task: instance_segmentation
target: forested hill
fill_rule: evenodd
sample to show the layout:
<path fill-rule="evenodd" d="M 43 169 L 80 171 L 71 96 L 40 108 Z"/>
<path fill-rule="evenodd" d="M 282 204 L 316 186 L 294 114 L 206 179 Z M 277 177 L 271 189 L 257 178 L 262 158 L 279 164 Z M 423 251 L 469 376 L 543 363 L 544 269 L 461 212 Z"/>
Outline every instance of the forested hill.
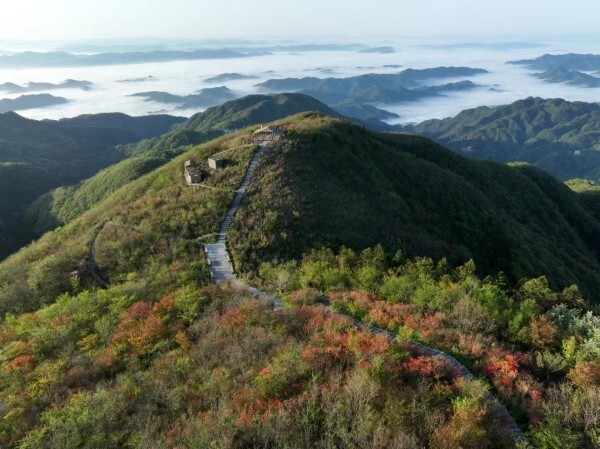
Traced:
<path fill-rule="evenodd" d="M 76 182 L 89 176 L 119 158 L 119 153 L 112 148 L 116 145 L 135 142 L 145 138 L 158 136 L 167 132 L 176 124 L 180 123 L 186 119 L 165 115 L 159 116 L 131 117 L 121 113 L 88 115 L 56 121 L 49 120 L 39 121 L 27 119 L 13 112 L 0 114 L 0 162 L 8 162 L 27 163 L 38 167 L 53 175 L 61 182 Z"/>
<path fill-rule="evenodd" d="M 420 136 L 375 134 L 344 120 L 306 112 L 274 123 L 285 129 L 285 140 L 265 149 L 229 234 L 228 244 L 238 272 L 263 286 L 274 286 L 284 298 L 287 308 L 275 311 L 260 300 L 230 286 L 213 285 L 201 243 L 213 238 L 259 145 L 251 144 L 252 127 L 196 147 L 125 185 L 70 221 L 0 263 L 0 446 L 13 449 L 92 449 L 170 447 L 177 441 L 187 448 L 312 447 L 410 447 L 515 449 L 514 441 L 496 412 L 498 405 L 485 399 L 490 386 L 531 437 L 534 449 L 547 449 L 546 441 L 593 442 L 596 434 L 588 427 L 590 407 L 597 405 L 599 319 L 590 312 L 575 286 L 554 292 L 544 277 L 524 281 L 521 277 L 547 275 L 552 286 L 579 283 L 591 302 L 600 284 L 597 254 L 600 226 L 573 191 L 531 165 L 510 167 L 495 162 L 467 160 Z M 425 355 L 410 340 L 418 340 L 452 353 L 485 381 L 458 377 L 455 368 L 436 356 Z M 397 342 L 314 305 L 326 295 L 337 310 L 399 336 Z M 188 188 L 182 174 L 183 162 L 192 158 L 206 175 L 204 188 Z M 210 170 L 206 158 L 226 150 L 227 165 L 221 170 Z M 472 256 L 477 263 L 451 266 Z M 492 275 L 485 279 L 475 276 L 475 268 Z M 407 258 L 427 254 L 446 259 Z M 103 289 L 93 273 L 105 280 Z M 509 281 L 496 270 L 506 270 Z"/>
<path fill-rule="evenodd" d="M 380 243 L 393 253 L 399 250 L 408 256 L 446 257 L 453 264 L 460 264 L 472 258 L 483 275 L 504 271 L 514 283 L 522 278 L 548 275 L 552 286 L 563 287 L 576 283 L 592 298 L 600 285 L 600 222 L 578 194 L 540 170 L 530 165 L 507 166 L 496 162 L 471 160 L 455 154 L 424 138 L 412 135 L 373 133 L 344 120 L 307 112 L 288 121 L 286 141 L 269 148 L 257 170 L 256 178 L 233 224 L 231 239 L 239 269 L 247 273 L 254 272 L 263 261 L 291 259 L 321 246 L 363 248 Z M 181 189 L 180 168 L 183 155 L 156 170 L 152 170 L 152 162 L 144 163 L 145 177 L 129 182 L 85 213 L 62 231 L 52 233 L 7 261 L 9 265 L 26 257 L 32 264 L 53 253 L 38 249 L 52 241 L 52 247 L 67 249 L 80 238 L 83 243 L 103 221 L 125 220 L 133 231 L 137 226 L 135 216 L 151 218 L 153 204 L 166 200 L 170 188 Z M 180 232 L 149 224 L 136 238 L 164 239 L 163 232 Z M 223 148 L 248 131 L 223 137 L 206 148 Z M 78 256 L 72 254 L 63 261 L 65 273 L 75 269 Z M 211 229 L 195 230 L 195 218 L 189 217 L 186 234 L 208 233 Z M 104 197 L 102 177 L 89 185 L 90 196 L 96 190 Z M 74 194 L 69 201 L 80 214 L 90 207 L 79 208 L 80 195 Z M 127 247 L 134 259 L 140 261 L 135 245 Z M 178 200 L 169 207 L 195 208 Z M 67 221 L 74 217 L 67 207 L 62 209 Z M 194 193 L 183 189 L 183 200 Z M 215 218 L 210 226 L 216 227 L 219 221 Z M 110 273 L 118 269 L 105 265 Z M 231 173 L 237 173 L 244 168 L 239 166 Z"/>
<path fill-rule="evenodd" d="M 513 280 L 547 274 L 556 287 L 577 283 L 588 293 L 593 293 L 600 282 L 598 254 L 600 247 L 600 223 L 565 185 L 531 166 L 510 167 L 496 162 L 471 160 L 455 154 L 424 138 L 410 135 L 390 135 L 373 133 L 345 122 L 317 115 L 298 122 L 288 130 L 289 140 L 268 150 L 257 172 L 258 182 L 253 185 L 234 222 L 232 242 L 239 267 L 246 273 L 254 272 L 263 261 L 292 259 L 321 246 L 363 248 L 379 243 L 391 251 L 399 250 L 410 256 L 446 257 L 454 264 L 473 258 L 482 275 L 503 271 Z"/>
<path fill-rule="evenodd" d="M 261 262 L 273 259 L 295 258 L 316 247 L 345 245 L 358 249 L 380 243 L 393 252 L 399 250 L 410 256 L 446 257 L 455 265 L 473 258 L 482 274 L 504 272 L 513 280 L 547 274 L 555 288 L 576 283 L 589 294 L 600 284 L 600 265 L 596 255 L 600 249 L 600 224 L 593 208 L 577 194 L 545 173 L 529 165 L 508 166 L 495 162 L 473 160 L 459 156 L 419 136 L 374 133 L 340 119 L 312 113 L 298 118 L 290 127 L 292 138 L 268 151 L 258 170 L 258 179 L 234 223 L 233 241 L 240 267 L 250 272 L 257 269 Z M 152 170 L 167 160 L 154 157 L 131 160 L 121 164 L 72 191 L 58 191 L 40 201 L 29 217 L 41 231 L 54 221 L 65 223 L 99 203 L 118 189 L 126 191 L 134 178 Z"/>
<path fill-rule="evenodd" d="M 205 131 L 209 129 L 237 129 L 260 123 L 268 123 L 289 116 L 303 112 L 314 111 L 337 117 L 339 114 L 321 102 L 307 95 L 296 93 L 285 93 L 270 95 L 252 95 L 211 108 L 204 112 L 195 115 L 180 126 L 184 129 L 189 129 L 197 131 Z"/>
<path fill-rule="evenodd" d="M 593 103 L 573 102 L 557 99 L 528 98 L 506 106 L 490 107 L 482 107 L 466 110 L 454 117 L 441 120 L 429 120 L 415 126 L 405 127 L 405 130 L 415 132 L 429 137 L 457 152 L 469 157 L 498 160 L 503 162 L 518 161 L 531 163 L 547 171 L 561 180 L 576 178 L 600 179 L 600 105 Z"/>

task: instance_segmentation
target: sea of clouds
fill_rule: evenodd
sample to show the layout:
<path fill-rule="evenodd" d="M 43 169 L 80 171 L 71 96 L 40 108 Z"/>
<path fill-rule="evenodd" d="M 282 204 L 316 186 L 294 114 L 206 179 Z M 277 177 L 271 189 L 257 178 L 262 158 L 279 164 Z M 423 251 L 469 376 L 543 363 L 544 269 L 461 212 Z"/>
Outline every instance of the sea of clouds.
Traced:
<path fill-rule="evenodd" d="M 387 65 L 401 65 L 405 68 L 428 68 L 442 66 L 464 66 L 486 69 L 491 73 L 470 78 L 474 82 L 484 87 L 469 91 L 453 93 L 423 101 L 379 106 L 401 116 L 392 123 L 412 123 L 434 118 L 453 116 L 465 109 L 486 105 L 493 106 L 510 103 L 531 96 L 547 98 L 562 98 L 573 101 L 600 102 L 600 89 L 584 88 L 562 84 L 550 84 L 531 76 L 527 69 L 506 63 L 507 61 L 538 57 L 545 53 L 587 52 L 600 53 L 592 42 L 573 41 L 568 43 L 539 41 L 528 45 L 482 45 L 452 46 L 446 41 L 407 41 L 399 39 L 369 43 L 374 46 L 380 45 L 393 46 L 397 52 L 390 54 L 369 54 L 352 51 L 314 51 L 297 53 L 284 51 L 262 56 L 235 59 L 184 61 L 142 64 L 72 68 L 0 69 L 0 83 L 54 82 L 59 83 L 67 79 L 87 80 L 96 85 L 90 92 L 71 89 L 52 90 L 47 93 L 69 99 L 69 103 L 47 108 L 18 111 L 23 116 L 36 119 L 72 117 L 82 114 L 106 112 L 122 112 L 132 115 L 142 115 L 160 113 L 189 116 L 202 110 L 179 110 L 177 106 L 151 102 L 128 95 L 146 91 L 162 91 L 178 95 L 188 95 L 204 88 L 225 85 L 239 96 L 263 92 L 254 85 L 269 79 L 276 78 L 315 76 L 320 77 L 344 77 L 370 73 L 394 73 L 403 69 L 383 67 Z M 203 80 L 223 73 L 239 73 L 259 78 L 210 85 Z M 143 78 L 152 75 L 157 81 L 126 83 L 118 82 L 127 79 Z M 14 50 L 0 44 L 0 53 L 8 54 Z M 0 98 L 14 98 L 20 95 L 0 92 Z M 430 82 L 440 84 L 460 80 L 444 79 Z M 50 51 L 47 46 L 39 51 Z"/>

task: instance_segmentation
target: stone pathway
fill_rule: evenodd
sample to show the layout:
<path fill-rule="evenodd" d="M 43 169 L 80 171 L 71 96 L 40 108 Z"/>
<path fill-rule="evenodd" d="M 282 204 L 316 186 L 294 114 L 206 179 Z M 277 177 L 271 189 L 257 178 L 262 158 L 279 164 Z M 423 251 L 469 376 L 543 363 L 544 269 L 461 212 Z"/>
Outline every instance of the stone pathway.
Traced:
<path fill-rule="evenodd" d="M 95 282 L 102 287 L 106 289 L 110 287 L 108 283 L 99 275 L 95 259 L 96 249 L 96 241 L 100 233 L 106 225 L 110 223 L 109 221 L 105 221 L 96 230 L 89 244 L 89 248 L 87 264 L 91 275 Z"/>
<path fill-rule="evenodd" d="M 228 231 L 260 159 L 269 142 L 263 142 L 253 157 L 242 182 L 230 207 L 225 216 L 220 228 L 218 242 L 213 244 L 203 244 L 210 268 L 212 278 L 214 283 L 228 283 L 239 289 L 250 293 L 259 299 L 268 302 L 276 309 L 283 308 L 283 303 L 281 299 L 250 286 L 237 278 L 227 250 L 226 244 Z M 417 342 L 409 341 L 407 346 L 412 355 L 419 355 L 439 358 L 452 367 L 457 376 L 472 380 L 477 378 L 453 357 L 439 350 L 429 347 Z M 519 442 L 528 441 L 524 434 L 508 411 L 489 391 L 484 398 L 489 408 L 496 412 L 509 428 L 515 441 Z M 375 327 L 334 311 L 327 308 L 328 313 L 351 319 L 357 328 L 374 333 L 385 335 L 393 341 L 397 341 L 396 335 L 388 331 Z"/>
<path fill-rule="evenodd" d="M 203 244 L 204 249 L 209 263 L 212 278 L 215 283 L 232 282 L 236 281 L 236 277 L 234 271 L 226 246 L 227 234 L 236 212 L 244 196 L 259 161 L 268 143 L 263 141 L 253 156 L 249 166 L 231 205 L 226 214 L 220 226 L 217 243 L 207 243 Z"/>

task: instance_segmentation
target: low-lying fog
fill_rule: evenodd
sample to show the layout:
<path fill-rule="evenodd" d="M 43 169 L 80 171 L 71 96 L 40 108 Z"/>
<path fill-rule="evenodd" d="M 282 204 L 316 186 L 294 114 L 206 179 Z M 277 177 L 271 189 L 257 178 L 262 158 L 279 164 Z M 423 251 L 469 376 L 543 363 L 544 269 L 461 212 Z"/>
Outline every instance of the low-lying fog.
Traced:
<path fill-rule="evenodd" d="M 411 43 L 407 45 L 387 40 L 371 45 L 394 46 L 397 52 L 390 54 L 372 54 L 353 51 L 332 51 L 292 53 L 280 52 L 269 55 L 235 59 L 186 61 L 130 65 L 75 68 L 50 68 L 11 70 L 0 69 L 0 84 L 8 82 L 19 84 L 31 82 L 44 82 L 59 83 L 67 79 L 92 81 L 96 85 L 89 91 L 73 89 L 56 89 L 46 92 L 70 100 L 67 104 L 47 108 L 18 111 L 23 116 L 37 119 L 70 117 L 85 113 L 122 112 L 132 115 L 143 115 L 151 113 L 165 113 L 188 116 L 201 110 L 178 110 L 177 106 L 151 102 L 128 95 L 146 91 L 162 91 L 178 95 L 190 95 L 203 88 L 225 85 L 239 96 L 261 92 L 255 85 L 263 81 L 274 78 L 314 76 L 319 77 L 344 77 L 369 73 L 394 73 L 407 68 L 426 68 L 442 66 L 463 66 L 486 69 L 491 73 L 470 78 L 474 83 L 485 86 L 471 91 L 453 93 L 417 102 L 380 106 L 401 116 L 394 123 L 419 122 L 428 119 L 452 116 L 467 108 L 505 104 L 530 96 L 594 102 L 600 102 L 600 88 L 584 88 L 558 84 L 550 84 L 529 75 L 527 70 L 518 66 L 505 64 L 506 61 L 538 57 L 545 53 L 585 52 L 600 53 L 600 48 L 580 43 L 555 45 L 536 42 L 545 46 L 513 45 L 511 49 L 479 46 L 448 47 Z M 205 83 L 204 79 L 225 73 L 237 73 L 259 77 L 254 79 L 213 84 Z M 142 79 L 150 76 L 156 79 L 137 82 L 118 82 L 122 80 Z M 0 98 L 15 98 L 23 94 L 8 94 L 0 91 Z M 402 65 L 404 68 L 385 68 L 384 65 Z M 10 51 L 0 45 L 0 53 Z M 444 83 L 455 81 L 444 79 Z"/>

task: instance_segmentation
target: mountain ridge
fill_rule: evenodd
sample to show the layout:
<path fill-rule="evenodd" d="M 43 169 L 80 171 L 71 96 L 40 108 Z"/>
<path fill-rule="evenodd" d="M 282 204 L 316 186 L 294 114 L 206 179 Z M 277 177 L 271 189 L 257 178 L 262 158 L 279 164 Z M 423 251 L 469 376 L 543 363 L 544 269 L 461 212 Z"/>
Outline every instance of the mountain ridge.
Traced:
<path fill-rule="evenodd" d="M 400 127 L 405 131 L 418 133 L 434 139 L 438 142 L 463 155 L 483 159 L 491 159 L 503 162 L 529 162 L 547 171 L 562 180 L 577 178 L 600 179 L 600 154 L 597 150 L 600 146 L 600 104 L 577 102 L 569 102 L 562 99 L 544 99 L 531 97 L 508 105 L 492 107 L 480 107 L 463 111 L 454 117 L 426 121 L 416 125 Z"/>

